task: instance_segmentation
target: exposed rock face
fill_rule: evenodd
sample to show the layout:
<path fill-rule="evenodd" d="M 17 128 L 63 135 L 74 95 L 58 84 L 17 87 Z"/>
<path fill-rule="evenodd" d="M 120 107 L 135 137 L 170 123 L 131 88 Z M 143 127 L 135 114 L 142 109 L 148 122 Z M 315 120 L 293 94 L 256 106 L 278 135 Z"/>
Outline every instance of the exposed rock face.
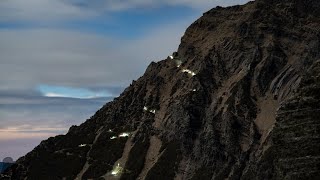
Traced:
<path fill-rule="evenodd" d="M 142 77 L 132 83 L 120 96 L 100 109 L 94 116 L 78 127 L 71 127 L 68 134 L 51 138 L 43 142 L 31 152 L 19 160 L 6 174 L 16 179 L 92 179 L 212 179 L 315 179 L 320 177 L 320 106 L 320 0 L 258 0 L 245 5 L 225 8 L 218 7 L 207 12 L 189 27 L 181 41 L 178 52 L 182 64 L 178 68 L 175 60 L 170 58 L 156 63 L 151 63 Z M 128 137 L 118 137 L 122 132 L 131 132 Z M 121 171 L 118 176 L 114 176 L 117 170 Z"/>

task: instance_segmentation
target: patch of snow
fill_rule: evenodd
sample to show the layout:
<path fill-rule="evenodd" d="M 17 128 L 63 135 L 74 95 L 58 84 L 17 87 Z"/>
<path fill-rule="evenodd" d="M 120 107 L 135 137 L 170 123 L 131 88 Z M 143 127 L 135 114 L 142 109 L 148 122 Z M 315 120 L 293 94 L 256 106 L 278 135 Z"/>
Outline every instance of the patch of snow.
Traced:
<path fill-rule="evenodd" d="M 150 109 L 149 111 L 149 108 L 145 106 L 144 106 L 143 110 L 146 111 L 147 111 L 151 113 L 155 114 L 156 110 Z"/>
<path fill-rule="evenodd" d="M 118 162 L 117 166 L 115 166 L 111 172 L 111 175 L 116 176 L 120 175 L 121 173 L 122 175 L 123 169 Z"/>
<path fill-rule="evenodd" d="M 169 55 L 170 59 L 174 59 L 174 58 L 171 54 L 170 57 Z"/>
<path fill-rule="evenodd" d="M 151 110 L 148 112 L 155 114 L 156 112 L 156 110 Z"/>
<path fill-rule="evenodd" d="M 118 138 L 115 136 L 113 136 L 109 138 L 112 140 Z"/>
<path fill-rule="evenodd" d="M 182 72 L 185 72 L 191 75 L 191 76 L 195 76 L 196 74 L 196 73 L 188 69 L 183 69 Z"/>
<path fill-rule="evenodd" d="M 130 133 L 123 132 L 125 133 L 122 133 L 118 136 L 121 137 L 129 137 Z"/>
<path fill-rule="evenodd" d="M 176 60 L 176 66 L 179 68 L 181 66 L 182 62 L 181 60 Z"/>
<path fill-rule="evenodd" d="M 88 145 L 85 144 L 81 144 L 77 147 L 84 147 Z"/>

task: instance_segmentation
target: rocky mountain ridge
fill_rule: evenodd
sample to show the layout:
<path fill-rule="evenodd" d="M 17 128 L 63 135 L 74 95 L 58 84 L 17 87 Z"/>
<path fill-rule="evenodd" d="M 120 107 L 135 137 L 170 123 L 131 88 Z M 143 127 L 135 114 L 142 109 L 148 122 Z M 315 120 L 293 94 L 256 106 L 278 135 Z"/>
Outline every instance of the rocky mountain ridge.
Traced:
<path fill-rule="evenodd" d="M 102 107 L 97 113 L 80 126 L 73 126 L 66 135 L 49 138 L 24 157 L 20 158 L 2 177 L 12 179 L 178 179 L 315 179 L 320 177 L 320 147 L 319 126 L 320 113 L 319 109 L 320 85 L 320 0 L 257 0 L 244 5 L 224 8 L 218 7 L 207 12 L 190 26 L 182 38 L 177 53 L 164 60 L 151 63 L 142 77 L 132 83 L 118 98 Z"/>

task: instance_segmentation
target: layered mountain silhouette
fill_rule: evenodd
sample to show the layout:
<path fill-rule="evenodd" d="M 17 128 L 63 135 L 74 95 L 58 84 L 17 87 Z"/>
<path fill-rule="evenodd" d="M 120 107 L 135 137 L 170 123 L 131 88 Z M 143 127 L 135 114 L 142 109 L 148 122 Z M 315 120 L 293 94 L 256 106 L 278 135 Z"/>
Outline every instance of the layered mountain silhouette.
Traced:
<path fill-rule="evenodd" d="M 135 81 L 117 98 L 105 105 L 83 124 L 71 127 L 67 134 L 50 138 L 44 141 L 5 172 L 1 177 L 9 179 L 142 179 L 150 180 L 189 179 L 316 179 L 320 177 L 320 20 L 320 0 L 257 0 L 244 5 L 224 8 L 217 7 L 205 13 L 188 28 L 176 53 L 164 60 L 151 63 L 142 77 Z"/>
<path fill-rule="evenodd" d="M 4 172 L 5 170 L 14 164 L 14 162 L 12 158 L 10 157 L 6 157 L 6 159 L 5 157 L 1 163 L 0 161 L 0 173 Z"/>

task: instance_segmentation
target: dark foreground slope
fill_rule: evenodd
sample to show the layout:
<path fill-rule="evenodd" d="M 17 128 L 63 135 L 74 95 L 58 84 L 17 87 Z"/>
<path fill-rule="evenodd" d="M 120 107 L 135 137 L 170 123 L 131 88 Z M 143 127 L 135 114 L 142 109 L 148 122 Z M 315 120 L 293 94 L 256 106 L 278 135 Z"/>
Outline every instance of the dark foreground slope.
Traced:
<path fill-rule="evenodd" d="M 320 0 L 258 0 L 242 6 L 211 9 L 189 27 L 182 39 L 178 51 L 179 56 L 174 61 L 170 58 L 156 63 L 151 63 L 142 77 L 135 81 L 117 98 L 103 107 L 92 117 L 80 126 L 71 127 L 67 134 L 46 140 L 24 157 L 19 159 L 16 164 L 5 173 L 13 179 L 87 179 L 202 179 L 316 179 L 320 177 L 320 141 L 319 137 L 320 121 Z M 111 174 L 112 169 L 121 169 L 117 177 Z M 117 137 L 124 132 L 130 132 L 129 137 Z M 178 58 L 183 61 L 178 68 L 176 62 Z"/>

